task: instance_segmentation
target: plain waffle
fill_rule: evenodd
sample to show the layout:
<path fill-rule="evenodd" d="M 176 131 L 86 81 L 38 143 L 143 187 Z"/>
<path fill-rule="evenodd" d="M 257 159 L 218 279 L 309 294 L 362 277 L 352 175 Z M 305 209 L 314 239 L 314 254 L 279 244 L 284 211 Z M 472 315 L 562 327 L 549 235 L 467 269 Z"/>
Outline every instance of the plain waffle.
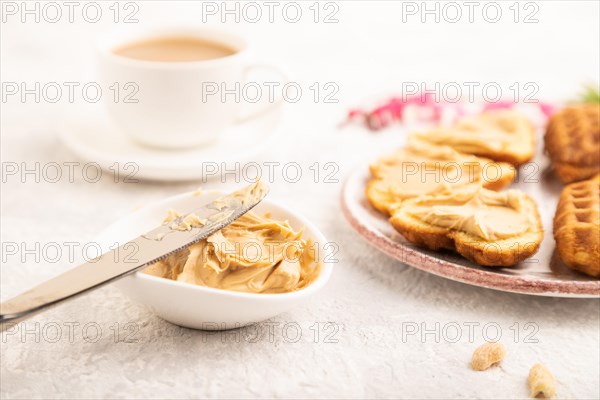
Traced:
<path fill-rule="evenodd" d="M 556 173 L 565 184 L 589 178 L 600 172 L 600 104 L 583 104 L 566 108 L 551 118 L 545 136 L 545 148 L 551 160 Z"/>
<path fill-rule="evenodd" d="M 600 277 L 600 174 L 591 179 L 567 185 L 562 191 L 554 219 L 554 235 L 559 256 L 568 267 L 579 271 L 591 276 Z"/>

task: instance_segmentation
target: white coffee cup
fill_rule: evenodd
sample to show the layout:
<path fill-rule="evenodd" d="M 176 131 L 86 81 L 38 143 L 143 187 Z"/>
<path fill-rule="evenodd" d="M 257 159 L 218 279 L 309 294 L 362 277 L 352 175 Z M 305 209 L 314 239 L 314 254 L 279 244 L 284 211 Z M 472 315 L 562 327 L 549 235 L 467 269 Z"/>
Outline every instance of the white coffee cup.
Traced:
<path fill-rule="evenodd" d="M 223 99 L 220 93 L 213 95 L 216 86 L 230 90 L 244 85 L 251 70 L 255 68 L 270 68 L 278 73 L 280 80 L 285 80 L 285 75 L 278 68 L 265 64 L 252 62 L 249 43 L 240 36 L 212 29 L 180 28 L 166 28 L 147 31 L 116 32 L 102 37 L 97 43 L 100 68 L 100 77 L 104 87 L 110 87 L 111 91 L 104 96 L 109 115 L 124 132 L 137 142 L 154 147 L 169 149 L 181 149 L 209 143 L 231 126 L 277 108 L 282 101 L 273 101 L 263 107 L 256 105 L 254 109 L 262 108 L 251 114 L 241 118 L 243 101 L 236 101 L 235 96 L 227 96 Z M 115 54 L 115 49 L 128 44 L 164 37 L 190 37 L 222 44 L 234 50 L 232 55 L 206 60 L 178 62 L 174 61 L 146 61 Z"/>

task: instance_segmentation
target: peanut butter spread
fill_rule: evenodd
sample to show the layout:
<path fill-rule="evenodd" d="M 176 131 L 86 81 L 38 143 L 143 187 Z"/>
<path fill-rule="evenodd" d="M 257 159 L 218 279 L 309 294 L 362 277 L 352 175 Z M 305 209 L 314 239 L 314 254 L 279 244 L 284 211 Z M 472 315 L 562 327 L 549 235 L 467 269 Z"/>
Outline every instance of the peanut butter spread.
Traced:
<path fill-rule="evenodd" d="M 496 241 L 525 234 L 535 226 L 535 218 L 534 211 L 527 207 L 525 193 L 515 190 L 509 190 L 501 192 L 496 192 L 484 189 L 467 188 L 466 190 L 457 190 L 430 196 L 423 196 L 403 208 L 404 212 L 431 225 L 461 231 L 478 237 L 486 241 Z"/>
<path fill-rule="evenodd" d="M 483 113 L 476 116 L 462 118 L 451 127 L 438 128 L 432 131 L 413 133 L 415 137 L 429 142 L 433 144 L 445 144 L 463 153 L 477 154 L 483 151 L 497 153 L 504 151 L 509 147 L 522 148 L 526 149 L 532 146 L 532 133 L 533 127 L 527 118 L 513 111 L 507 110 L 499 110 Z"/>
<path fill-rule="evenodd" d="M 184 231 L 188 231 L 195 227 L 200 227 L 206 224 L 207 221 L 201 218 L 195 214 L 192 213 L 185 216 L 180 222 L 171 224 L 170 228 L 174 230 Z M 163 221 L 163 225 L 166 225 L 181 217 L 181 214 L 169 208 L 167 215 Z"/>
<path fill-rule="evenodd" d="M 406 147 L 389 156 L 380 159 L 369 167 L 372 177 L 367 190 L 367 197 L 378 208 L 388 208 L 395 203 L 422 195 L 436 193 L 454 187 L 458 187 L 469 184 L 482 185 L 482 163 L 492 161 L 460 153 L 447 146 L 432 145 L 416 139 L 410 139 Z"/>
<path fill-rule="evenodd" d="M 316 258 L 317 250 L 312 242 L 302 239 L 303 230 L 294 231 L 287 221 L 279 221 L 266 216 L 262 217 L 252 212 L 248 212 L 230 224 L 206 239 L 148 267 L 144 272 L 156 276 L 198 285 L 241 292 L 260 293 L 283 293 L 302 289 L 314 281 L 318 275 L 320 269 Z M 189 221 L 183 221 L 172 229 L 186 229 L 204 223 L 191 217 Z M 164 223 L 169 223 L 180 216 L 170 209 Z"/>
<path fill-rule="evenodd" d="M 479 164 L 476 157 L 463 155 L 446 146 L 433 146 L 423 142 L 411 141 L 407 146 L 391 156 L 383 158 L 370 167 L 373 176 L 381 177 L 389 182 L 391 191 L 400 196 L 411 197 L 422 194 L 435 192 L 445 187 L 481 181 Z"/>

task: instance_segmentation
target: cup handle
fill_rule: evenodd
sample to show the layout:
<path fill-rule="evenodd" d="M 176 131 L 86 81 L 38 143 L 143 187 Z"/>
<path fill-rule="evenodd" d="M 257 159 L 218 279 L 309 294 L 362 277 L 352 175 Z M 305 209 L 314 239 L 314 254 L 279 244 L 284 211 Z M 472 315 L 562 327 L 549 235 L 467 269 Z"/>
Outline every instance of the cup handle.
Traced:
<path fill-rule="evenodd" d="M 265 106 L 251 113 L 239 115 L 235 120 L 236 124 L 240 124 L 245 123 L 274 111 L 284 104 L 283 96 L 281 96 Z M 264 63 L 257 63 L 248 66 L 244 69 L 243 74 L 244 82 L 247 82 L 248 76 L 252 70 L 262 69 L 273 71 L 279 75 L 282 86 L 289 82 L 288 74 L 282 68 Z"/>

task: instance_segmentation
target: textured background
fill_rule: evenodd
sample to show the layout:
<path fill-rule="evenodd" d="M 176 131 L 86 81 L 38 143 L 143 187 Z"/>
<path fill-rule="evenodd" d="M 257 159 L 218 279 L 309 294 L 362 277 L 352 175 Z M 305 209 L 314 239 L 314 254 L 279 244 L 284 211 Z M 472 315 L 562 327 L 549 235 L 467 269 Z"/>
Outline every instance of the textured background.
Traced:
<path fill-rule="evenodd" d="M 285 65 L 305 88 L 314 82 L 336 82 L 340 88 L 337 104 L 316 103 L 307 95 L 298 104 L 287 104 L 276 145 L 256 161 L 294 161 L 303 165 L 303 179 L 293 184 L 278 176 L 269 195 L 304 214 L 340 247 L 336 269 L 328 288 L 306 305 L 257 326 L 232 332 L 211 334 L 180 328 L 163 321 L 110 286 L 31 319 L 16 335 L 2 336 L 0 380 L 1 398 L 101 398 L 278 397 L 526 398 L 526 376 L 532 363 L 543 362 L 557 377 L 559 398 L 600 398 L 600 304 L 598 300 L 552 299 L 501 293 L 456 283 L 409 268 L 368 247 L 343 219 L 338 203 L 340 183 L 314 182 L 309 169 L 314 162 L 335 162 L 341 167 L 335 177 L 341 181 L 356 163 L 381 153 L 400 131 L 393 128 L 380 135 L 370 135 L 360 128 L 336 129 L 346 110 L 374 94 L 398 90 L 403 82 L 499 82 L 505 90 L 514 82 L 535 82 L 540 88 L 537 99 L 562 100 L 573 96 L 583 82 L 599 79 L 598 2 L 538 2 L 538 24 L 513 23 L 508 2 L 501 5 L 507 17 L 493 25 L 476 16 L 476 23 L 401 22 L 401 4 L 390 2 L 339 2 L 338 24 L 313 24 L 308 17 L 299 23 L 230 23 L 228 27 L 255 40 L 259 54 Z M 140 205 L 198 187 L 201 183 L 113 183 L 111 175 L 94 184 L 77 177 L 74 182 L 37 182 L 31 177 L 3 177 L 1 200 L 2 243 L 18 243 L 21 249 L 56 242 L 91 242 L 100 230 Z M 1 25 L 1 71 L 3 82 L 89 81 L 96 78 L 90 42 L 102 30 L 116 28 L 109 18 L 97 23 L 20 23 L 13 18 Z M 76 117 L 79 109 L 100 105 L 10 101 L 2 102 L 1 161 L 35 163 L 78 161 L 59 143 L 55 126 L 63 120 Z M 65 254 L 55 263 L 26 254 L 8 255 L 3 251 L 0 288 L 2 301 L 72 266 Z M 199 23 L 201 9 L 189 2 L 140 2 L 139 23 Z M 509 354 L 501 367 L 479 374 L 467 368 L 473 349 L 495 333 L 498 326 Z M 203 187 L 223 188 L 218 181 L 202 183 Z M 405 335 L 408 326 L 420 329 L 415 335 Z"/>

